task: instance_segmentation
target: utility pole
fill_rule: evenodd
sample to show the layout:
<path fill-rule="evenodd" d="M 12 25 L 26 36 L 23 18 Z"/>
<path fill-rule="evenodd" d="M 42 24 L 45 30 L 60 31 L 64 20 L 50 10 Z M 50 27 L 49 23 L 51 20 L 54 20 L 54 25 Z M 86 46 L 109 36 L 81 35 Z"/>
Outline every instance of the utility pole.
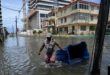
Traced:
<path fill-rule="evenodd" d="M 57 30 L 57 17 L 58 5 L 58 0 L 55 0 L 55 2 L 54 11 L 53 11 L 55 14 L 55 19 L 54 30 L 55 35 L 58 31 Z"/>
<path fill-rule="evenodd" d="M 15 21 L 16 27 L 16 35 L 17 37 L 18 28 L 17 27 L 17 15 L 15 19 L 16 19 Z"/>
<path fill-rule="evenodd" d="M 109 8 L 110 0 L 101 0 L 99 14 L 98 19 L 98 23 L 96 28 L 96 32 L 95 37 L 96 35 L 95 40 L 95 47 L 94 56 L 91 69 L 90 75 L 100 75 L 101 62 L 103 50 L 103 46 L 105 34 L 108 20 Z"/>

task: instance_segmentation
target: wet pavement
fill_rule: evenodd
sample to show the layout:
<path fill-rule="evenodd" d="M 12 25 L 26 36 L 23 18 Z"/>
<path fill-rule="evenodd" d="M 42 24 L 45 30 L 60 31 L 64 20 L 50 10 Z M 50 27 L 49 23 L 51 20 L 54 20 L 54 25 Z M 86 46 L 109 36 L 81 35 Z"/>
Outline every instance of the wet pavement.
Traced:
<path fill-rule="evenodd" d="M 38 52 L 41 45 L 44 39 L 43 37 L 17 37 L 19 38 L 13 37 L 8 37 L 4 44 L 0 45 L 0 75 L 85 75 L 87 73 L 88 69 L 88 64 L 86 63 L 77 64 L 73 65 L 65 65 L 59 68 L 46 68 L 40 64 L 44 61 L 43 60 L 45 51 L 45 48 L 41 55 L 42 56 L 38 56 Z M 94 37 L 74 37 L 68 38 L 60 37 L 55 37 L 56 41 L 63 47 L 69 44 L 75 44 L 80 42 L 81 41 L 86 41 L 88 46 L 89 52 L 91 54 L 93 49 L 94 41 Z M 107 66 L 110 65 L 110 47 L 110 36 L 106 36 L 104 44 L 104 52 L 102 62 L 102 70 L 101 68 L 102 75 L 107 75 Z"/>

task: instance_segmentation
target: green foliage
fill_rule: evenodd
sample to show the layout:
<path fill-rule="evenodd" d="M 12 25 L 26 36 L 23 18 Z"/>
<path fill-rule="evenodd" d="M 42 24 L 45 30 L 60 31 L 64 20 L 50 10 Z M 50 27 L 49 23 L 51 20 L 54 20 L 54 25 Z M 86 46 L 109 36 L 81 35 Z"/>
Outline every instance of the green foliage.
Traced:
<path fill-rule="evenodd" d="M 37 33 L 36 30 L 33 30 L 33 34 L 36 34 Z"/>
<path fill-rule="evenodd" d="M 39 29 L 38 34 L 41 34 L 43 32 L 40 30 Z"/>

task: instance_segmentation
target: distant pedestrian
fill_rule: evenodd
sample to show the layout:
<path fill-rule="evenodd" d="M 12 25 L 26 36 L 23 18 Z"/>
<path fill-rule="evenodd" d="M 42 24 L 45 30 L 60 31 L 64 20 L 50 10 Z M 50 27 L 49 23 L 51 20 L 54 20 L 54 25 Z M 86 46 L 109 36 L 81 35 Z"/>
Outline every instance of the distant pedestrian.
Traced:
<path fill-rule="evenodd" d="M 41 53 L 41 52 L 44 48 L 45 47 L 47 51 L 46 50 L 46 55 L 47 57 L 45 62 L 48 63 L 54 62 L 52 61 L 51 60 L 51 59 L 53 55 L 54 51 L 55 52 L 54 48 L 56 45 L 59 49 L 63 50 L 56 41 L 52 38 L 52 34 L 50 33 L 48 33 L 46 37 L 46 41 L 45 39 L 42 45 L 38 54 L 39 56 Z"/>

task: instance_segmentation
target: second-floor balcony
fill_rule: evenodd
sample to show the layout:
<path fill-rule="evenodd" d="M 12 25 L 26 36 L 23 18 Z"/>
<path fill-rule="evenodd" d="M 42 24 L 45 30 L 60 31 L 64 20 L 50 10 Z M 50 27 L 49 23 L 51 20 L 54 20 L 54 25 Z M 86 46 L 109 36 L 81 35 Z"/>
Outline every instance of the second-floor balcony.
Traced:
<path fill-rule="evenodd" d="M 82 25 L 80 24 L 85 25 L 96 25 L 97 24 L 97 20 L 90 21 L 88 20 L 74 20 L 76 21 L 66 22 L 62 22 L 64 23 L 59 22 L 58 21 L 57 26 L 64 26 L 73 25 L 77 25 L 79 24 Z"/>
<path fill-rule="evenodd" d="M 51 16 L 47 18 L 49 19 L 47 20 L 55 20 L 55 16 Z"/>
<path fill-rule="evenodd" d="M 72 11 L 68 10 L 70 11 L 65 11 L 65 13 L 59 12 L 57 15 L 58 19 L 59 18 L 70 16 L 77 13 L 82 13 L 94 15 L 98 16 L 99 11 L 97 10 L 94 11 L 94 12 L 90 10 L 81 9 L 77 9 Z"/>
<path fill-rule="evenodd" d="M 47 27 L 51 27 L 56 26 L 54 24 L 51 24 L 47 25 Z"/>

